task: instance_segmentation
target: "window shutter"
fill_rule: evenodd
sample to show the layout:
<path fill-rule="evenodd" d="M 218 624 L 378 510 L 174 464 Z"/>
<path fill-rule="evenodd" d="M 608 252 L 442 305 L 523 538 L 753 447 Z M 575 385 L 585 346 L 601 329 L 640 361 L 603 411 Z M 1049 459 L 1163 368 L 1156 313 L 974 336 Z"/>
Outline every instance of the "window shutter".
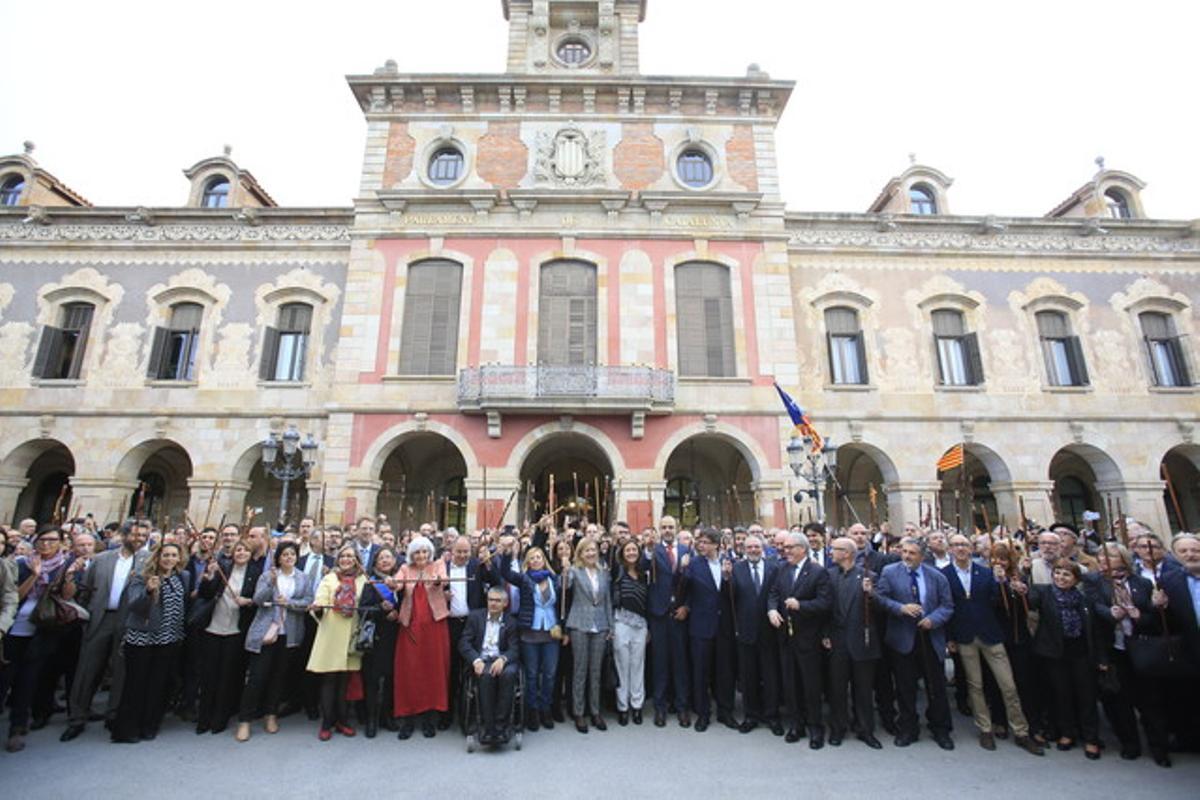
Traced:
<path fill-rule="evenodd" d="M 298 337 L 295 359 L 297 359 L 293 377 L 297 381 L 304 381 L 306 373 L 307 349 L 309 341 L 309 333 L 304 333 Z"/>
<path fill-rule="evenodd" d="M 428 374 L 431 329 L 432 323 L 432 298 L 414 295 L 409 297 L 406 303 L 402 334 L 401 362 L 400 373 L 405 374 L 414 374 L 421 375 Z"/>
<path fill-rule="evenodd" d="M 1068 359 L 1071 365 L 1071 385 L 1085 386 L 1090 384 L 1088 373 L 1080 340 L 1078 336 L 1072 336 L 1067 339 Z"/>
<path fill-rule="evenodd" d="M 585 262 L 556 262 L 542 266 L 540 277 L 539 310 L 538 363 L 549 365 L 591 365 L 596 363 L 596 328 L 597 312 L 595 267 Z"/>
<path fill-rule="evenodd" d="M 1153 340 L 1148 336 L 1144 335 L 1143 340 L 1148 361 L 1151 385 L 1156 386 L 1162 385 L 1162 381 L 1156 361 L 1155 357 Z"/>
<path fill-rule="evenodd" d="M 262 352 L 262 360 L 260 365 L 259 380 L 268 381 L 276 380 L 276 364 L 278 357 L 280 334 L 279 329 L 269 326 L 265 328 Z"/>
<path fill-rule="evenodd" d="M 858 359 L 860 383 L 867 386 L 870 382 L 865 351 L 865 337 L 861 330 L 855 334 L 854 338 L 856 345 L 856 354 Z"/>
<path fill-rule="evenodd" d="M 827 353 L 829 364 L 829 378 L 831 383 L 838 383 L 838 375 L 835 364 L 834 333 L 827 331 L 826 335 L 827 339 Z"/>
<path fill-rule="evenodd" d="M 74 379 L 79 378 L 82 372 L 83 360 L 88 343 L 92 316 L 92 306 L 86 304 L 75 314 L 77 330 L 74 347 L 67 377 Z"/>
<path fill-rule="evenodd" d="M 447 261 L 428 261 L 410 266 L 407 285 L 401 341 L 400 374 L 453 374 L 456 363 L 462 268 L 460 264 Z"/>
<path fill-rule="evenodd" d="M 940 385 L 947 385 L 947 379 L 946 370 L 943 361 L 941 342 L 941 337 L 935 334 L 932 341 L 933 345 L 933 350 L 934 362 L 936 366 L 938 383 Z"/>
<path fill-rule="evenodd" d="M 1186 335 L 1180 335 L 1170 338 L 1169 345 L 1173 362 L 1175 363 L 1180 386 L 1193 386 L 1192 372 L 1189 365 L 1184 340 Z"/>
<path fill-rule="evenodd" d="M 983 385 L 985 378 L 977 332 L 972 332 L 964 335 L 963 340 L 970 371 L 969 380 L 972 385 Z"/>
<path fill-rule="evenodd" d="M 147 377 L 151 379 L 162 379 L 163 363 L 166 353 L 170 332 L 167 328 L 156 327 L 153 334 L 152 345 L 147 367 Z"/>
<path fill-rule="evenodd" d="M 47 379 L 58 377 L 49 373 L 53 366 L 58 360 L 61 354 L 62 339 L 63 333 L 61 329 L 44 325 L 33 367 L 33 375 L 38 378 Z"/>

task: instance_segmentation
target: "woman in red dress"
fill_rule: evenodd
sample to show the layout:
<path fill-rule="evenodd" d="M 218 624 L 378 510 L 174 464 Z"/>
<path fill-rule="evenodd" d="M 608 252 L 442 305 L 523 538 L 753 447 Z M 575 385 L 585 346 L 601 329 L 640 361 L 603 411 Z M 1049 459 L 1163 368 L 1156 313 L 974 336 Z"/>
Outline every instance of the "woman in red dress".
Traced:
<path fill-rule="evenodd" d="M 398 738 L 409 739 L 419 716 L 423 734 L 427 739 L 436 735 L 436 714 L 448 711 L 450 649 L 448 621 L 449 611 L 447 596 L 448 587 L 446 567 L 443 561 L 434 559 L 434 545 L 427 537 L 414 537 L 407 549 L 407 563 L 396 572 L 397 592 L 402 592 L 394 667 L 394 715 L 401 720 Z"/>

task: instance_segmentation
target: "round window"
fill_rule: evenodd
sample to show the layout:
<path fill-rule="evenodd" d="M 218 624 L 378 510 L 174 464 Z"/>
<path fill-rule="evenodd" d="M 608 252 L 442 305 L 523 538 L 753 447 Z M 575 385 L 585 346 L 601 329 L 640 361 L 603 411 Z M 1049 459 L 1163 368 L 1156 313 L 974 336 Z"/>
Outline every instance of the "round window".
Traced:
<path fill-rule="evenodd" d="M 564 63 L 570 65 L 575 66 L 585 63 L 591 56 L 591 48 L 584 40 L 572 38 L 565 40 L 558 45 L 557 52 L 557 57 Z"/>
<path fill-rule="evenodd" d="M 433 183 L 439 185 L 448 185 L 457 181 L 462 174 L 464 161 L 462 153 L 454 147 L 446 147 L 436 151 L 430 159 L 428 171 L 429 180 Z"/>
<path fill-rule="evenodd" d="M 703 188 L 711 183 L 714 175 L 712 161 L 708 154 L 698 149 L 688 149 L 679 156 L 677 163 L 677 170 L 679 178 L 685 185 L 695 188 Z"/>

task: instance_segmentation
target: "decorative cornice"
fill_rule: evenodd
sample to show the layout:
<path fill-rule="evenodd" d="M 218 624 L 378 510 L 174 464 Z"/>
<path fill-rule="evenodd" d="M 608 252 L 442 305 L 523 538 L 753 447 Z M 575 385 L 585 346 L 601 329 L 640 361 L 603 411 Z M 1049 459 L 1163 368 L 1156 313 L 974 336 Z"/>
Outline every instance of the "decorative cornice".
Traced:
<path fill-rule="evenodd" d="M 347 225 L 320 224 L 316 225 L 271 225 L 193 224 L 180 225 L 158 224 L 152 227 L 139 224 L 60 224 L 44 225 L 18 223 L 14 224 L 0 224 L 0 242 L 71 242 L 94 241 L 142 243 L 149 242 L 239 243 L 258 242 L 284 243 L 289 242 L 317 242 L 350 241 L 350 230 Z"/>
<path fill-rule="evenodd" d="M 1146 256 L 1171 255 L 1200 256 L 1200 240 L 1176 236 L 1116 235 L 1083 236 L 1059 231 L 1037 234 L 1003 232 L 985 236 L 972 232 L 944 231 L 878 230 L 817 228 L 794 231 L 789 240 L 789 247 L 796 250 L 846 249 L 851 250 L 1010 254 L 1093 255 Z"/>

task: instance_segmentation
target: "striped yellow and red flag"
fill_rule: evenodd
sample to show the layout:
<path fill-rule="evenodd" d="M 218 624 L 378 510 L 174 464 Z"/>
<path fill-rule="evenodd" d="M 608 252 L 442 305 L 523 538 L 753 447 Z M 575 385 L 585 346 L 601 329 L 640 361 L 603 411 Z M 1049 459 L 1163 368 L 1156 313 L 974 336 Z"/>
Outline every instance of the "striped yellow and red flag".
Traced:
<path fill-rule="evenodd" d="M 937 462 L 937 468 L 938 472 L 945 472 L 962 466 L 964 459 L 964 446 L 960 443 L 947 450 Z"/>

